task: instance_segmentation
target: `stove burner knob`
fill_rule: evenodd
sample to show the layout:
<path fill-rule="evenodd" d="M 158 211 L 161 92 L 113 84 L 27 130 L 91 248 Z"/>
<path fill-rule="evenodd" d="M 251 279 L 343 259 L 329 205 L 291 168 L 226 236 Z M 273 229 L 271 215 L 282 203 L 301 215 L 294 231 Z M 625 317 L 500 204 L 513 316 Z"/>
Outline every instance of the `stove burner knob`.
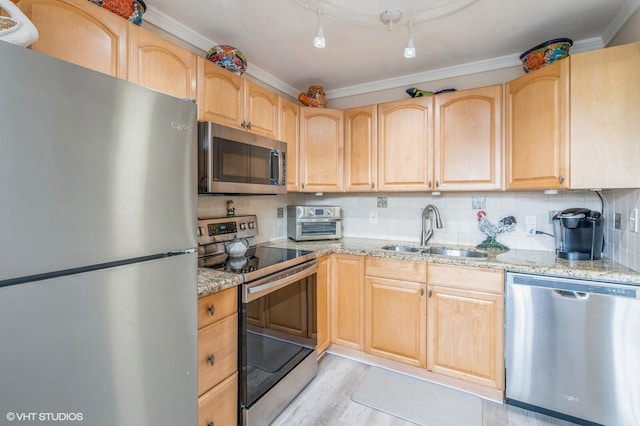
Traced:
<path fill-rule="evenodd" d="M 240 230 L 246 230 L 247 226 L 248 225 L 244 222 L 241 222 L 239 226 L 240 228 Z"/>
<path fill-rule="evenodd" d="M 255 229 L 255 222 L 252 221 L 248 223 L 249 230 L 250 229 Z"/>

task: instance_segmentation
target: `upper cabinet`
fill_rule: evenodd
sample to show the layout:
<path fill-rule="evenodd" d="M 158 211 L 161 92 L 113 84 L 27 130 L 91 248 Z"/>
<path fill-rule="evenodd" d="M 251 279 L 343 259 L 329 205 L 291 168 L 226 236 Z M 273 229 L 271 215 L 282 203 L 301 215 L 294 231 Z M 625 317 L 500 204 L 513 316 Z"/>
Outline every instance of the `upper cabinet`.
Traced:
<path fill-rule="evenodd" d="M 432 128 L 433 122 L 433 103 L 431 97 L 422 97 L 408 100 L 378 104 L 378 191 L 417 191 L 432 190 L 433 186 L 431 178 L 432 172 L 433 138 Z"/>
<path fill-rule="evenodd" d="M 377 191 L 377 105 L 370 105 L 362 107 L 349 109 L 344 111 L 345 121 L 345 191 L 364 192 Z"/>
<path fill-rule="evenodd" d="M 640 67 L 640 42 L 572 55 L 571 59 L 571 145 L 570 156 L 571 168 L 570 187 L 575 188 L 640 188 L 640 175 L 637 171 L 640 163 L 640 79 L 637 74 Z"/>
<path fill-rule="evenodd" d="M 640 132 L 640 81 L 635 75 L 640 65 L 640 42 L 576 54 L 506 84 L 506 189 L 526 189 L 569 188 L 573 189 L 632 188 L 640 187 L 640 175 L 632 172 L 640 162 L 637 136 Z"/>
<path fill-rule="evenodd" d="M 19 7 L 38 29 L 39 39 L 30 46 L 31 49 L 100 72 L 123 79 L 127 79 L 128 61 L 128 31 L 131 26 L 126 20 L 85 0 L 20 0 Z"/>
<path fill-rule="evenodd" d="M 564 188 L 568 187 L 569 109 L 569 80 L 570 60 L 561 60 L 555 63 L 525 75 L 506 84 L 506 139 L 505 149 L 506 160 L 505 189 L 527 189 Z"/>
<path fill-rule="evenodd" d="M 497 190 L 501 189 L 502 115 L 502 85 L 495 85 L 486 87 L 434 95 L 434 190 Z"/>
<path fill-rule="evenodd" d="M 288 191 L 298 191 L 300 188 L 299 159 L 299 120 L 300 112 L 298 103 L 281 98 L 280 103 L 280 122 L 279 139 L 287 143 L 286 167 L 287 177 L 286 182 Z"/>
<path fill-rule="evenodd" d="M 132 25 L 130 29 L 129 70 L 129 81 L 179 98 L 196 98 L 196 55 L 171 43 L 164 39 L 142 28 Z"/>
<path fill-rule="evenodd" d="M 279 112 L 280 104 L 278 95 L 209 61 L 198 57 L 198 120 L 203 121 L 209 121 L 273 138 L 278 138 Z"/>
<path fill-rule="evenodd" d="M 343 170 L 344 152 L 344 124 L 343 111 L 335 109 L 307 107 L 300 107 L 300 174 L 301 178 L 300 187 L 302 192 L 341 192 L 344 188 Z"/>

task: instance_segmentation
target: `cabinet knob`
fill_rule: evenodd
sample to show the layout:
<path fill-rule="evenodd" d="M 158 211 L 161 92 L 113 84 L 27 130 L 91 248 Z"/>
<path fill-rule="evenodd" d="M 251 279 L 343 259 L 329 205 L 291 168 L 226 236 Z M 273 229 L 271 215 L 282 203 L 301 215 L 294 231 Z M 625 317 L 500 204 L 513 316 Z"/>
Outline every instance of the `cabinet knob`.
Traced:
<path fill-rule="evenodd" d="M 251 122 L 247 122 L 246 126 L 247 130 L 250 130 L 252 126 Z"/>
<path fill-rule="evenodd" d="M 430 181 L 428 181 L 428 188 L 431 188 L 432 186 L 432 182 Z"/>
<path fill-rule="evenodd" d="M 436 188 L 439 188 L 439 182 L 437 179 L 435 184 Z"/>
<path fill-rule="evenodd" d="M 301 183 L 301 189 L 304 189 L 304 183 Z"/>
<path fill-rule="evenodd" d="M 428 294 L 429 299 L 432 295 L 432 290 L 429 290 L 428 293 Z"/>
<path fill-rule="evenodd" d="M 419 292 L 421 297 L 422 296 L 424 295 L 424 289 L 421 288 Z"/>
<path fill-rule="evenodd" d="M 213 366 L 215 363 L 216 359 L 214 354 L 210 354 L 212 355 L 209 355 L 208 359 L 211 366 Z"/>
<path fill-rule="evenodd" d="M 372 190 L 375 186 L 375 185 L 372 181 L 371 183 L 371 188 Z"/>
<path fill-rule="evenodd" d="M 243 120 L 241 124 L 241 128 L 244 129 L 246 128 L 246 122 Z"/>
<path fill-rule="evenodd" d="M 563 176 L 561 174 L 559 177 L 559 182 L 561 185 L 564 181 L 565 180 Z"/>
<path fill-rule="evenodd" d="M 207 424 L 207 426 L 215 426 L 213 421 L 209 421 Z"/>
<path fill-rule="evenodd" d="M 214 316 L 215 312 L 215 307 L 214 305 L 210 305 L 208 308 L 208 313 L 209 311 L 210 316 Z"/>

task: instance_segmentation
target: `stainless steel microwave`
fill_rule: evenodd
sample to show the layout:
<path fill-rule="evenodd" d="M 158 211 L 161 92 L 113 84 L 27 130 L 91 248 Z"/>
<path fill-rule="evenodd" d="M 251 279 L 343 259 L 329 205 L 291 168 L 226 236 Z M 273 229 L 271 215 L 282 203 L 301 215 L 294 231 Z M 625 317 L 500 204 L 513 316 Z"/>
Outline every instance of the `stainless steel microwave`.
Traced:
<path fill-rule="evenodd" d="M 282 194 L 286 193 L 286 143 L 259 135 L 209 122 L 199 122 L 198 127 L 198 193 L 203 194 Z"/>

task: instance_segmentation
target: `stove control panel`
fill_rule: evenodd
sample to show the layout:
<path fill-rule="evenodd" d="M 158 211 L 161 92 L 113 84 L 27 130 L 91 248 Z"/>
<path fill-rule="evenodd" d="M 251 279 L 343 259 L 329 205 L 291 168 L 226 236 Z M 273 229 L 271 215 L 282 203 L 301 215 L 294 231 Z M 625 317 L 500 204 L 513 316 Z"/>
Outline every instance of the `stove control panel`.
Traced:
<path fill-rule="evenodd" d="M 204 219 L 199 219 L 197 233 L 198 241 L 198 245 L 205 245 L 220 242 L 230 241 L 237 235 L 238 238 L 248 238 L 258 236 L 257 216 L 253 215 Z"/>

